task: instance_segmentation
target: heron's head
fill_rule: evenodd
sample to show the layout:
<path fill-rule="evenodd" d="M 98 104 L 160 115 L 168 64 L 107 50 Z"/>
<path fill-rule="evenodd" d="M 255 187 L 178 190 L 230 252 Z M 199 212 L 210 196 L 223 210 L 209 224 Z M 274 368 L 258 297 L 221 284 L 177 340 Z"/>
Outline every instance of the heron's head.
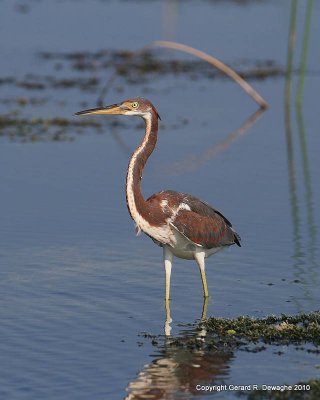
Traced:
<path fill-rule="evenodd" d="M 149 100 L 143 98 L 137 97 L 138 98 L 129 99 L 124 101 L 120 103 L 107 106 L 85 110 L 75 113 L 75 115 L 91 115 L 95 114 L 108 115 L 120 115 L 139 116 L 145 119 L 152 117 L 152 114 L 161 119 L 157 111 L 153 105 Z"/>

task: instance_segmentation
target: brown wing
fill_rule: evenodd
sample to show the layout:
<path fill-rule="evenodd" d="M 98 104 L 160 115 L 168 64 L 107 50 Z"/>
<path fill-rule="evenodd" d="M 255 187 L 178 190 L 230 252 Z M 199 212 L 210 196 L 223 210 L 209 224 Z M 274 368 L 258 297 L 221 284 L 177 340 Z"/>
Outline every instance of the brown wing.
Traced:
<path fill-rule="evenodd" d="M 172 210 L 179 210 L 172 215 L 171 224 L 183 235 L 193 242 L 207 248 L 226 246 L 234 244 L 240 246 L 240 237 L 232 227 L 231 222 L 219 212 L 208 204 L 195 197 L 182 193 L 171 191 L 164 191 L 154 195 L 155 197 L 168 202 L 168 208 Z"/>
<path fill-rule="evenodd" d="M 236 243 L 240 245 L 239 241 L 232 228 L 230 228 L 218 214 L 214 217 L 206 217 L 198 214 L 192 211 L 180 211 L 172 222 L 172 225 L 181 233 L 191 241 L 206 248 L 210 248 L 226 246 Z"/>

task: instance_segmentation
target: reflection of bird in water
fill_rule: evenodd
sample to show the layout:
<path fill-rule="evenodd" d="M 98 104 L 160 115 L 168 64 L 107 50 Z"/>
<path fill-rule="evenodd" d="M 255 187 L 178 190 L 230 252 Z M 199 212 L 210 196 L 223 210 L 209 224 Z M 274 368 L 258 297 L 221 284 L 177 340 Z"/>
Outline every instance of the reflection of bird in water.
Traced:
<path fill-rule="evenodd" d="M 190 399 L 196 396 L 203 396 L 205 393 L 198 388 L 204 385 L 212 385 L 223 380 L 228 375 L 228 365 L 233 358 L 233 354 L 227 352 L 191 351 L 187 348 L 178 348 L 175 346 L 163 351 L 161 355 L 145 366 L 135 379 L 130 382 L 127 388 L 128 394 L 124 400 L 139 400 L 146 399 L 153 400 L 176 399 Z"/>
<path fill-rule="evenodd" d="M 128 394 L 124 400 L 134 400 L 151 399 L 156 400 L 181 398 L 182 399 L 191 399 L 198 395 L 203 396 L 203 391 L 199 390 L 199 387 L 219 383 L 227 376 L 229 365 L 234 356 L 232 346 L 216 349 L 208 348 L 206 341 L 207 331 L 203 322 L 206 318 L 206 308 L 208 299 L 204 298 L 201 320 L 196 328 L 181 333 L 178 337 L 172 340 L 167 336 L 162 344 L 158 340 L 154 342 L 158 350 L 155 359 L 150 363 L 145 365 L 135 379 L 131 380 L 127 388 Z M 196 338 L 196 347 L 190 346 L 190 338 Z M 167 318 L 170 313 L 169 302 L 166 302 L 167 312 Z"/>
<path fill-rule="evenodd" d="M 166 277 L 165 299 L 169 299 L 170 291 L 170 280 L 173 255 L 185 259 L 195 259 L 199 267 L 203 286 L 204 296 L 208 297 L 208 292 L 205 271 L 205 259 L 220 250 L 234 244 L 240 245 L 240 238 L 233 228 L 230 222 L 218 211 L 206 203 L 190 195 L 169 190 L 156 193 L 145 201 L 141 191 L 141 179 L 143 170 L 148 159 L 156 146 L 159 114 L 150 101 L 142 98 L 134 98 L 114 105 L 81 111 L 75 115 L 104 114 L 117 114 L 142 117 L 146 123 L 145 135 L 142 142 L 132 155 L 128 168 L 126 186 L 126 195 L 129 212 L 136 224 L 138 232 L 142 231 L 150 237 L 157 244 L 163 247 L 163 252 Z"/>
<path fill-rule="evenodd" d="M 164 335 L 168 337 L 171 335 L 171 331 L 172 329 L 171 325 L 172 321 L 170 307 L 170 300 L 166 298 L 165 303 L 166 317 L 164 325 Z M 201 318 L 201 323 L 206 320 L 207 307 L 208 303 L 208 297 L 204 297 L 203 300 L 203 306 Z M 203 335 L 200 336 L 205 336 L 206 334 L 206 329 L 202 324 L 198 325 L 202 328 Z"/>

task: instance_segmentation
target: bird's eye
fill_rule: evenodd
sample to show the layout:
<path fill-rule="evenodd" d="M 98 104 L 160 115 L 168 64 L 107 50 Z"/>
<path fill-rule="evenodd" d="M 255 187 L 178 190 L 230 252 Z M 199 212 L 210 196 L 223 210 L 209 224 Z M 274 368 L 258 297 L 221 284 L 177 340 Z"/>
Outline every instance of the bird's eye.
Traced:
<path fill-rule="evenodd" d="M 132 108 L 136 109 L 138 106 L 138 102 L 135 102 L 131 103 Z"/>

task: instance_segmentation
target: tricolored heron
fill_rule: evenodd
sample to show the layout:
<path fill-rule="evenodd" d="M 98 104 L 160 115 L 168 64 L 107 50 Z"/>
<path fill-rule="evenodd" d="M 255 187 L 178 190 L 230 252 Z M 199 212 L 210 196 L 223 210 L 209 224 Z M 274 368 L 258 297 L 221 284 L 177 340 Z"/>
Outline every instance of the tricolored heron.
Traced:
<path fill-rule="evenodd" d="M 190 195 L 170 190 L 158 192 L 145 200 L 141 190 L 141 183 L 142 173 L 148 159 L 156 146 L 159 114 L 154 106 L 149 100 L 140 97 L 126 100 L 121 103 L 99 108 L 95 108 L 77 112 L 76 115 L 90 115 L 94 114 L 139 116 L 145 120 L 145 134 L 142 142 L 133 153 L 128 166 L 126 184 L 126 199 L 129 212 L 136 225 L 138 232 L 142 231 L 147 235 L 157 244 L 163 248 L 163 254 L 166 278 L 165 299 L 168 300 L 170 295 L 170 281 L 173 256 L 185 259 L 196 260 L 200 270 L 203 287 L 204 297 L 208 297 L 208 291 L 205 270 L 205 259 L 220 250 L 234 244 L 240 246 L 240 237 L 232 227 L 231 223 L 218 211 L 205 202 Z"/>

